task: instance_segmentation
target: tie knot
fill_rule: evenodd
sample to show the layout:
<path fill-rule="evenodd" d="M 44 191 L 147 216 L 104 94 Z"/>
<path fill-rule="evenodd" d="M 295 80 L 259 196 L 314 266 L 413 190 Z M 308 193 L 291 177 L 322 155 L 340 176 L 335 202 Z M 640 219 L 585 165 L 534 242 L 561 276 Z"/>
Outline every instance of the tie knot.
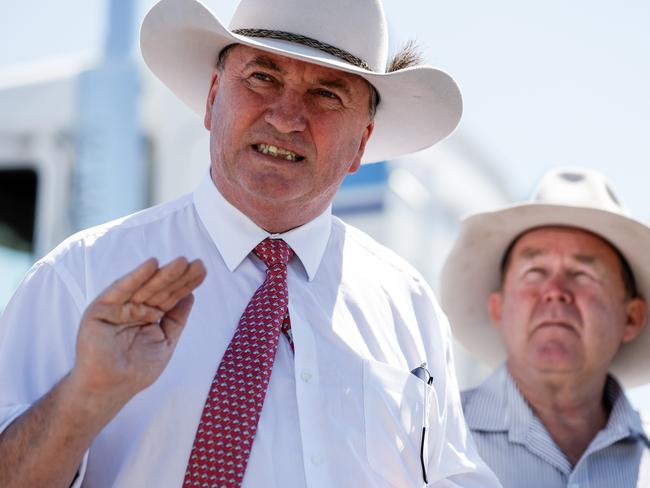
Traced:
<path fill-rule="evenodd" d="M 286 266 L 293 255 L 293 252 L 290 246 L 282 239 L 274 239 L 266 238 L 255 247 L 254 252 L 266 265 L 270 269 L 278 265 Z"/>

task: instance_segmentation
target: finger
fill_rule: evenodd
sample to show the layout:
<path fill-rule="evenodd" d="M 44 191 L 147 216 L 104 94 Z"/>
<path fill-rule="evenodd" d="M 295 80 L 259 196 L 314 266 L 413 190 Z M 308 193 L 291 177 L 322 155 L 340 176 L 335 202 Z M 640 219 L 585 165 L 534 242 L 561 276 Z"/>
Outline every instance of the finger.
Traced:
<path fill-rule="evenodd" d="M 154 258 L 150 258 L 133 270 L 120 278 L 114 282 L 99 295 L 95 300 L 104 303 L 126 303 L 138 289 L 155 275 L 158 268 L 158 261 Z"/>
<path fill-rule="evenodd" d="M 157 293 L 167 289 L 176 287 L 175 283 L 180 279 L 187 270 L 189 266 L 187 259 L 183 257 L 179 257 L 159 269 L 157 273 L 150 278 L 133 296 L 131 300 L 137 303 L 142 303 L 146 302 Z"/>
<path fill-rule="evenodd" d="M 168 311 L 175 307 L 178 302 L 182 299 L 190 294 L 204 281 L 205 275 L 196 277 L 193 281 L 188 283 L 180 289 L 176 291 L 165 300 L 156 307 L 164 311 Z"/>
<path fill-rule="evenodd" d="M 157 323 L 161 321 L 165 313 L 158 308 L 149 306 L 145 304 L 137 304 L 129 302 L 125 304 L 107 304 L 99 303 L 92 306 L 88 312 L 91 319 L 95 319 L 113 325 L 127 327 L 137 326 L 149 323 Z"/>
<path fill-rule="evenodd" d="M 149 296 L 145 301 L 148 305 L 155 306 L 165 311 L 172 309 L 177 304 L 179 300 L 191 293 L 194 289 L 202 283 L 207 273 L 204 265 L 202 261 L 197 259 L 188 264 L 187 268 L 184 273 L 166 287 Z"/>
<path fill-rule="evenodd" d="M 173 286 L 154 295 L 147 300 L 146 305 L 155 306 L 165 311 L 171 310 L 183 298 L 188 295 L 203 282 L 207 274 L 205 267 L 199 259 L 190 264 L 185 274 L 175 282 Z"/>
<path fill-rule="evenodd" d="M 186 323 L 194 302 L 194 295 L 189 295 L 184 298 L 172 309 L 164 316 L 160 324 L 161 327 L 170 344 L 175 345 Z"/>

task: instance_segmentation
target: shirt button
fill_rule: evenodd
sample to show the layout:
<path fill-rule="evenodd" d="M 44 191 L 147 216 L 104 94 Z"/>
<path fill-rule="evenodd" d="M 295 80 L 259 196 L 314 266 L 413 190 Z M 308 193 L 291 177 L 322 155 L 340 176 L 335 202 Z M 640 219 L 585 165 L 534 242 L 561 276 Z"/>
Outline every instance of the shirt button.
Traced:
<path fill-rule="evenodd" d="M 321 456 L 317 455 L 312 455 L 311 458 L 312 465 L 313 464 L 317 466 L 323 463 L 323 459 Z"/>
<path fill-rule="evenodd" d="M 311 373 L 307 371 L 303 371 L 301 374 L 301 378 L 304 382 L 308 382 L 311 380 L 312 376 L 312 374 Z"/>

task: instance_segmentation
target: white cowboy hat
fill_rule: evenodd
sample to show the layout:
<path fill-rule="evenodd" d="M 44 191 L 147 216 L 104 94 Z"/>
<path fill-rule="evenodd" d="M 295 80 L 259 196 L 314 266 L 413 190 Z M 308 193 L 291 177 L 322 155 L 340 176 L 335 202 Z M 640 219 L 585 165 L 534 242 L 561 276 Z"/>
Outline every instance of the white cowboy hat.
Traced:
<path fill-rule="evenodd" d="M 141 30 L 141 50 L 146 63 L 158 78 L 196 113 L 203 116 L 210 80 L 218 55 L 225 46 L 237 43 L 274 53 L 359 75 L 372 84 L 380 95 L 381 100 L 375 118 L 374 132 L 366 147 L 363 162 L 373 162 L 390 159 L 431 146 L 449 135 L 458 124 L 462 111 L 461 93 L 454 80 L 443 71 L 427 66 L 419 66 L 386 73 L 388 44 L 387 26 L 381 0 L 241 0 L 228 29 L 199 0 L 162 0 L 153 7 L 144 19 Z"/>
<path fill-rule="evenodd" d="M 650 228 L 639 221 L 632 219 L 601 174 L 584 168 L 558 168 L 547 173 L 529 202 L 519 203 L 494 211 L 471 215 L 462 222 L 459 236 L 443 268 L 441 279 L 441 304 L 448 316 L 456 338 L 476 357 L 491 366 L 496 366 L 505 360 L 506 354 L 499 335 L 491 324 L 487 309 L 488 295 L 500 288 L 500 264 L 507 247 L 522 233 L 533 228 L 552 225 L 567 226 L 583 229 L 600 236 L 617 248 L 629 264 L 634 276 L 639 294 L 646 299 L 650 298 L 650 260 L 647 253 L 650 248 Z M 621 347 L 611 365 L 611 372 L 628 387 L 650 382 L 650 316 L 645 327 L 635 340 Z"/>

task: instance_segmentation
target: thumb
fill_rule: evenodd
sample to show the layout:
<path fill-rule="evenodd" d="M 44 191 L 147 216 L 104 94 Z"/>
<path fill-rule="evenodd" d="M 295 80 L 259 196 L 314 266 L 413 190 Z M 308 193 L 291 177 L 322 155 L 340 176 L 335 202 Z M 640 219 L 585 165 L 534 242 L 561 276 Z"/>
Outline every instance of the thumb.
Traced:
<path fill-rule="evenodd" d="M 167 339 L 168 343 L 175 345 L 186 323 L 194 302 L 194 297 L 192 293 L 179 301 L 176 306 L 167 312 L 161 321 L 160 325 Z"/>

